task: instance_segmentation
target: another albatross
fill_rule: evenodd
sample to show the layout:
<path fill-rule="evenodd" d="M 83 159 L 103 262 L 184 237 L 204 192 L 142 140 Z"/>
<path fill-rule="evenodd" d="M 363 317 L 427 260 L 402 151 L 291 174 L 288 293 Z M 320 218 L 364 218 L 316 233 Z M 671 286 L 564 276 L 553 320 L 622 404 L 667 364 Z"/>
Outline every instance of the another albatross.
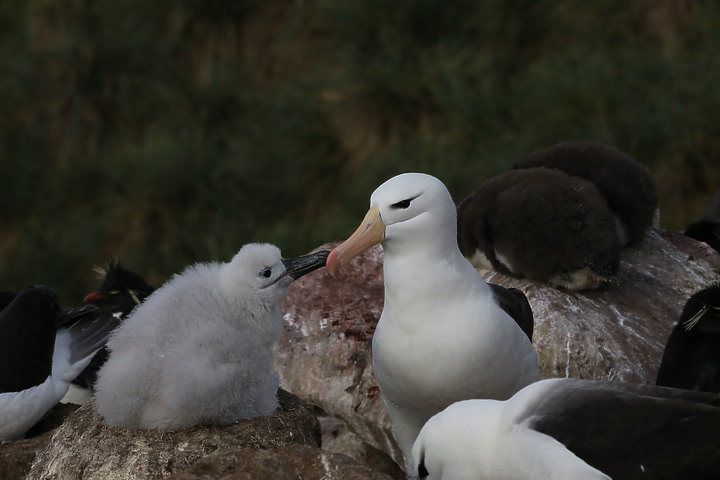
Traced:
<path fill-rule="evenodd" d="M 292 281 L 324 265 L 328 252 L 323 251 L 296 258 L 282 259 L 278 247 L 268 244 L 249 244 L 242 247 L 229 263 L 198 263 L 170 280 L 146 299 L 121 325 L 108 343 L 111 356 L 99 372 L 95 393 L 98 413 L 109 425 L 147 429 L 175 430 L 201 424 L 228 424 L 241 419 L 272 414 L 277 408 L 278 377 L 275 370 L 272 346 L 281 335 L 283 323 L 280 306 Z"/>
<path fill-rule="evenodd" d="M 717 433 L 720 426 L 720 396 L 703 392 L 628 383 L 560 378 L 539 381 L 525 388 L 506 401 L 470 400 L 456 403 L 429 420 L 422 430 L 413 448 L 414 463 L 408 477 L 430 480 L 471 480 L 482 479 L 507 480 L 565 480 L 706 479 L 717 478 L 720 467 Z"/>
<path fill-rule="evenodd" d="M 46 415 L 67 393 L 71 382 L 87 365 L 96 352 L 102 347 L 118 322 L 111 314 L 93 306 L 60 310 L 55 292 L 51 288 L 43 285 L 36 285 L 24 289 L 18 293 L 4 292 L 1 296 L 4 307 L 0 313 L 0 363 L 3 367 L 0 373 L 0 441 L 6 442 L 19 438 Z"/>
<path fill-rule="evenodd" d="M 538 365 L 535 351 L 528 337 L 498 302 L 497 295 L 459 251 L 456 236 L 456 207 L 445 185 L 435 177 L 419 173 L 407 173 L 392 178 L 376 189 L 370 200 L 370 210 L 354 234 L 330 253 L 326 268 L 332 274 L 345 262 L 374 245 L 381 243 L 384 251 L 384 308 L 373 338 L 373 367 L 395 436 L 405 456 L 406 465 L 411 465 L 411 447 L 424 423 L 432 416 L 454 402 L 471 398 L 506 399 L 522 388 L 538 379 Z M 513 302 L 510 294 L 504 301 Z"/>

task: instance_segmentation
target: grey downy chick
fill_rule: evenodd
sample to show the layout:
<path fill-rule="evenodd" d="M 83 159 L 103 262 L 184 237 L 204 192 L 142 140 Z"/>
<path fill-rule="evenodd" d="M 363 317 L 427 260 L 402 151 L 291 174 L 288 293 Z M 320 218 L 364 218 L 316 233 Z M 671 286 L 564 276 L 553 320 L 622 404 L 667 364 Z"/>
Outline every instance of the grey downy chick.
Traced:
<path fill-rule="evenodd" d="M 247 244 L 227 263 L 202 263 L 191 266 L 158 289 L 131 313 L 108 343 L 110 358 L 100 371 L 96 389 L 97 411 L 109 425 L 147 429 L 176 430 L 200 424 L 228 424 L 237 420 L 271 414 L 276 410 L 278 381 L 274 367 L 273 344 L 281 336 L 283 322 L 280 306 L 292 281 L 326 264 L 327 251 L 290 259 L 282 259 L 279 248 L 268 244 Z"/>

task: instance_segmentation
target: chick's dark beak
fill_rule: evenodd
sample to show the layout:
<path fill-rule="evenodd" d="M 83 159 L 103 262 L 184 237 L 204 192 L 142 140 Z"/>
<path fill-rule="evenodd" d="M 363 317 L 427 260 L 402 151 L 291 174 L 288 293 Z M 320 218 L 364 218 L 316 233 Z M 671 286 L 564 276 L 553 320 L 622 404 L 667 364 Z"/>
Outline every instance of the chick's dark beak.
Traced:
<path fill-rule="evenodd" d="M 298 257 L 290 258 L 281 260 L 286 270 L 285 275 L 290 277 L 295 280 L 305 275 L 326 265 L 327 258 L 330 252 L 327 250 L 323 250 L 314 253 Z"/>

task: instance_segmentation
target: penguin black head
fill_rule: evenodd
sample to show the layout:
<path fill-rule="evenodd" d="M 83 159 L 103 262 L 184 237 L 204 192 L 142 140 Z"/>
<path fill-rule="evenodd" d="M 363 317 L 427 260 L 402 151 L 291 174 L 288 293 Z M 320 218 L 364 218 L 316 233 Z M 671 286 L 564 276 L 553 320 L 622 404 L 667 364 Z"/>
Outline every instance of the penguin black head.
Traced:
<path fill-rule="evenodd" d="M 716 283 L 693 294 L 687 301 L 679 318 L 668 339 L 662 358 L 656 384 L 664 386 L 720 393 L 720 283 Z"/>
<path fill-rule="evenodd" d="M 96 267 L 97 272 L 104 276 L 103 282 L 98 290 L 87 295 L 84 299 L 84 303 L 94 304 L 120 314 L 124 317 L 153 292 L 155 288 L 151 286 L 138 274 L 124 268 L 117 262 L 110 262 L 106 268 Z"/>
<path fill-rule="evenodd" d="M 695 329 L 720 336 L 720 283 L 714 283 L 714 284 L 696 293 L 689 298 L 684 307 L 679 323 L 688 331 Z"/>

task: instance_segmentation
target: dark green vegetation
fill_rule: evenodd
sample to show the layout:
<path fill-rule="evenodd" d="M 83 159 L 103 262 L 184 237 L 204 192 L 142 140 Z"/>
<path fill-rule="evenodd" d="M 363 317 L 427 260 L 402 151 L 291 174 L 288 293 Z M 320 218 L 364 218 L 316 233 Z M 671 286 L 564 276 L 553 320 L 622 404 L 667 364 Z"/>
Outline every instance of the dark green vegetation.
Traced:
<path fill-rule="evenodd" d="M 370 192 L 383 180 L 403 171 L 424 171 L 444 180 L 458 202 L 484 180 L 530 152 L 565 140 L 593 140 L 615 145 L 649 167 L 659 191 L 663 227 L 676 230 L 698 217 L 720 181 L 720 16 L 716 2 L 679 0 L 602 1 L 322 0 L 205 1 L 9 0 L 0 3 L 0 173 L 4 193 L 0 207 L 0 288 L 18 288 L 38 280 L 56 287 L 64 304 L 74 304 L 99 284 L 90 268 L 114 255 L 156 284 L 193 261 L 226 260 L 245 242 L 266 241 L 278 244 L 289 257 L 349 234 L 365 212 Z"/>

